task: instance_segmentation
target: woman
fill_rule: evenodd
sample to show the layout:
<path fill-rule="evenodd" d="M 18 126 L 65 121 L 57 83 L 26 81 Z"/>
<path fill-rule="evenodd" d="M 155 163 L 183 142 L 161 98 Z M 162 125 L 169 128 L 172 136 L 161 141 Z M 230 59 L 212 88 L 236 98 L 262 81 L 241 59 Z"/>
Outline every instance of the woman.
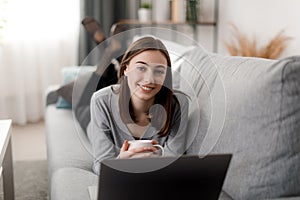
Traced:
<path fill-rule="evenodd" d="M 186 148 L 185 145 L 186 140 L 185 133 L 188 110 L 188 98 L 182 93 L 174 93 L 172 89 L 172 78 L 170 57 L 166 48 L 160 40 L 149 37 L 144 37 L 131 44 L 125 53 L 120 64 L 119 79 L 119 84 L 106 87 L 94 93 L 91 100 L 91 121 L 88 128 L 88 136 L 92 145 L 94 157 L 94 164 L 93 169 L 96 174 L 99 174 L 100 167 L 100 163 L 103 159 L 112 158 L 117 158 L 121 159 L 125 158 L 158 156 L 157 149 L 153 147 L 128 150 L 129 146 L 128 140 L 147 139 L 151 139 L 154 144 L 160 144 L 164 149 L 164 155 L 169 156 L 183 154 Z"/>

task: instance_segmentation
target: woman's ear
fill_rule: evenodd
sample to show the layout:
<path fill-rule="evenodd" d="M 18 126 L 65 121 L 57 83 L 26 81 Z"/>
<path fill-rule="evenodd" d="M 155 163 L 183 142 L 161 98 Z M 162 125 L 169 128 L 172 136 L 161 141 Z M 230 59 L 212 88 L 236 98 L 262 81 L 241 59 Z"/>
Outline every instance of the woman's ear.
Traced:
<path fill-rule="evenodd" d="M 125 65 L 124 75 L 127 76 L 128 68 L 128 67 L 129 66 Z"/>

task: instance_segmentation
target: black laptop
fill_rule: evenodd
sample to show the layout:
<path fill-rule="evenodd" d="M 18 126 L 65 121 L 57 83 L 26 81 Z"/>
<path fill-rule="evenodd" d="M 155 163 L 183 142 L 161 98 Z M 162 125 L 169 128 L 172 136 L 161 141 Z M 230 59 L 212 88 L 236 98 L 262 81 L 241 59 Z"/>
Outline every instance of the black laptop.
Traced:
<path fill-rule="evenodd" d="M 119 159 L 109 159 L 102 162 L 100 171 L 97 200 L 166 200 L 170 199 L 175 200 L 182 200 L 192 196 L 197 199 L 213 200 L 217 200 L 220 194 L 232 156 L 231 154 L 219 154 L 217 155 L 208 155 L 202 158 L 198 156 L 165 157 L 151 158 Z"/>

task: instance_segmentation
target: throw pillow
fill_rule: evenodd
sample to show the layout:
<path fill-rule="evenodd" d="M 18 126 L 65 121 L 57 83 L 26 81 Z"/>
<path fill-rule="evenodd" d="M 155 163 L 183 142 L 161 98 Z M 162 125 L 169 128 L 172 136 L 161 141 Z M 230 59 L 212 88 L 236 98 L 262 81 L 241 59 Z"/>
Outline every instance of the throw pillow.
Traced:
<path fill-rule="evenodd" d="M 58 95 L 59 93 L 59 97 L 57 103 L 57 108 L 71 108 L 72 100 L 72 94 L 74 83 L 74 81 L 70 81 L 72 82 L 63 85 L 59 88 L 57 90 Z"/>
<path fill-rule="evenodd" d="M 206 154 L 233 153 L 233 158 L 222 189 L 235 199 L 269 199 L 296 196 L 300 196 L 300 131 L 300 86 L 300 57 L 285 58 L 279 61 L 256 58 L 237 57 L 206 54 L 199 48 L 190 54 L 189 61 L 193 64 L 194 68 L 186 63 L 182 67 L 186 70 L 182 70 L 183 76 L 189 77 L 190 84 L 199 97 L 201 122 L 199 129 L 200 135 L 188 153 Z M 223 104 L 224 108 L 214 109 Z M 225 96 L 218 96 L 225 92 Z M 221 114 L 225 109 L 225 115 Z M 200 74 L 203 78 L 199 80 Z M 219 135 L 214 135 L 219 132 Z"/>
<path fill-rule="evenodd" d="M 58 108 L 72 109 L 72 101 L 73 89 L 75 81 L 75 80 L 79 74 L 85 73 L 88 72 L 92 72 L 96 70 L 95 66 L 71 66 L 67 67 L 64 67 L 62 70 L 63 79 L 63 83 L 61 87 L 57 89 L 57 92 L 59 96 L 56 106 Z"/>

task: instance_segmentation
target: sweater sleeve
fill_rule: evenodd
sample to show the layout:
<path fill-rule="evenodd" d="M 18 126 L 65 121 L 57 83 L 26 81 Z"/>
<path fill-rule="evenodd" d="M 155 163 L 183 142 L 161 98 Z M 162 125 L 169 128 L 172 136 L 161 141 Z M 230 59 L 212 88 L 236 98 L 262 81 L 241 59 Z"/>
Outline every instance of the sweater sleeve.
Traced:
<path fill-rule="evenodd" d="M 111 129 L 109 125 L 109 119 L 108 121 L 109 112 L 107 112 L 107 108 L 105 105 L 105 100 L 107 96 L 94 95 L 92 97 L 90 107 L 91 116 L 91 120 L 88 129 L 88 137 L 90 141 L 92 146 L 93 156 L 93 169 L 95 173 L 99 175 L 100 171 L 100 165 L 101 161 L 105 159 L 110 158 L 116 157 L 116 152 L 112 138 Z"/>

